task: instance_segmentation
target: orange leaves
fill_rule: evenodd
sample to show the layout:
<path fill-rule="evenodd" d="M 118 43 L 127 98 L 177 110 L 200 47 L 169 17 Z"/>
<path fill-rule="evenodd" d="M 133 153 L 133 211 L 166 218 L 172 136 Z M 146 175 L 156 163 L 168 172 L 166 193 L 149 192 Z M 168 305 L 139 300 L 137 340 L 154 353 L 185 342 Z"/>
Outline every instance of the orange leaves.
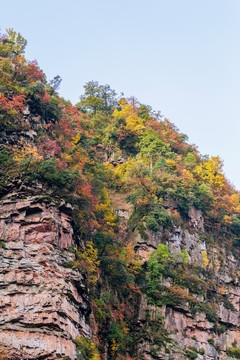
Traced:
<path fill-rule="evenodd" d="M 93 194 L 92 192 L 92 188 L 90 184 L 90 183 L 87 182 L 78 189 L 75 190 L 77 190 L 83 195 L 90 200 L 92 205 L 96 205 L 97 203 L 96 199 Z"/>
<path fill-rule="evenodd" d="M 0 107 L 1 109 L 6 111 L 11 110 L 16 114 L 20 111 L 23 111 L 24 107 L 24 105 L 25 95 L 17 95 L 12 97 L 12 99 L 8 99 L 3 93 L 0 93 Z"/>
<path fill-rule="evenodd" d="M 193 175 L 189 170 L 183 169 L 182 172 L 182 178 L 183 186 L 188 189 L 190 188 L 192 184 L 196 183 L 196 180 Z"/>
<path fill-rule="evenodd" d="M 43 81 L 45 74 L 41 71 L 39 70 L 38 65 L 36 60 L 34 60 L 27 65 L 25 69 L 25 74 L 26 78 L 29 83 L 30 84 L 37 81 Z"/>
<path fill-rule="evenodd" d="M 97 154 L 97 150 L 93 143 L 95 133 L 91 123 L 89 121 L 88 117 L 73 106 L 67 106 L 62 109 L 63 116 L 59 120 L 55 127 L 55 133 L 59 143 L 62 147 L 62 151 L 58 156 L 58 161 L 61 166 L 78 172 L 80 181 L 76 182 L 75 187 L 75 196 L 78 200 L 80 205 L 80 199 L 82 199 L 82 208 L 78 214 L 78 220 L 84 230 L 92 232 L 96 230 L 113 233 L 113 229 L 116 222 L 116 216 L 113 214 L 106 190 L 103 190 L 103 195 L 100 200 L 97 189 L 92 186 L 96 181 L 95 170 L 98 166 L 96 161 Z"/>
<path fill-rule="evenodd" d="M 73 116 L 77 116 L 81 113 L 80 112 L 76 107 L 72 106 L 67 106 L 65 110 L 68 115 L 72 117 Z"/>
<path fill-rule="evenodd" d="M 134 285 L 130 283 L 129 282 L 128 286 L 131 291 L 135 294 L 137 294 L 141 295 L 142 293 L 139 287 Z"/>
<path fill-rule="evenodd" d="M 50 97 L 46 91 L 42 99 L 43 104 L 44 103 L 50 103 L 51 101 Z"/>

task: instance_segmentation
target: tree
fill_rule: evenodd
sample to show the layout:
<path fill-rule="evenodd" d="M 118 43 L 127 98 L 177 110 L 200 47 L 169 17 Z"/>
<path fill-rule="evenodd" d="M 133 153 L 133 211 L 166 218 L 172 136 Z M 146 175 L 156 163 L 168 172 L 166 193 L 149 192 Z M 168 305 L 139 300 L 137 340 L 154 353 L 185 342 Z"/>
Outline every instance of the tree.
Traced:
<path fill-rule="evenodd" d="M 61 82 L 62 82 L 62 78 L 58 75 L 56 76 L 51 80 L 50 80 L 49 84 L 50 86 L 53 90 L 51 95 L 55 93 L 56 94 L 57 94 L 57 90 L 59 90 Z"/>
<path fill-rule="evenodd" d="M 194 172 L 197 176 L 201 180 L 209 184 L 214 188 L 217 190 L 224 188 L 224 186 L 226 182 L 225 178 L 223 174 L 223 163 L 221 159 L 217 156 L 213 157 L 213 155 L 209 160 L 199 165 L 195 168 Z"/>
<path fill-rule="evenodd" d="M 1 35 L 0 37 L 1 41 L 0 48 L 0 56 L 3 57 L 9 57 L 12 61 L 14 57 L 23 55 L 27 44 L 27 42 L 22 36 L 20 33 L 16 33 L 13 29 L 7 29 L 5 35 Z"/>
<path fill-rule="evenodd" d="M 159 137 L 157 133 L 150 129 L 147 129 L 146 131 L 142 133 L 140 143 L 139 141 L 140 153 L 143 157 L 147 156 L 150 160 L 150 166 L 152 170 L 153 161 L 153 157 L 155 156 L 161 155 L 161 152 L 164 146 L 163 142 L 162 141 Z"/>
<path fill-rule="evenodd" d="M 116 107 L 118 102 L 117 98 L 117 94 L 115 90 L 111 89 L 109 85 L 101 85 L 96 81 L 89 81 L 84 85 L 85 93 L 80 97 L 80 101 L 77 105 L 89 110 L 94 114 L 96 114 L 96 112 L 100 110 L 101 111 L 110 112 Z"/>

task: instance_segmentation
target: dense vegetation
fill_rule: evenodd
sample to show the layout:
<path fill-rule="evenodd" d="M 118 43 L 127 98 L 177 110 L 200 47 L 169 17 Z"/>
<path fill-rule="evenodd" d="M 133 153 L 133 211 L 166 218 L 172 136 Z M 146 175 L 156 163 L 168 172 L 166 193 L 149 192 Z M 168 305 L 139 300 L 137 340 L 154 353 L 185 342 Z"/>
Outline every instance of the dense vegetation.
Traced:
<path fill-rule="evenodd" d="M 208 290 L 210 283 L 198 278 L 199 271 L 204 272 L 208 264 L 207 258 L 201 270 L 191 267 L 185 250 L 175 258 L 170 255 L 167 245 L 162 245 L 152 254 L 147 265 L 143 263 L 134 251 L 133 245 L 119 236 L 119 219 L 111 204 L 111 193 L 127 199 L 134 209 L 127 225 L 130 234 L 137 230 L 143 238 L 148 236 L 148 232 L 166 231 L 177 225 L 188 226 L 188 215 L 191 205 L 202 211 L 208 236 L 217 235 L 220 242 L 226 242 L 237 254 L 240 243 L 240 207 L 239 194 L 223 175 L 222 162 L 218 157 L 201 156 L 195 146 L 189 144 L 187 136 L 183 134 L 168 120 L 164 119 L 149 106 L 139 103 L 135 98 L 125 99 L 109 87 L 90 80 L 84 87 L 85 92 L 75 106 L 57 95 L 61 79 L 58 75 L 49 83 L 36 61 L 28 62 L 24 55 L 26 40 L 11 29 L 0 37 L 0 129 L 6 141 L 2 137 L 0 149 L 0 188 L 3 194 L 7 185 L 17 180 L 26 185 L 42 183 L 44 189 L 48 189 L 55 198 L 64 198 L 74 205 L 74 216 L 80 247 L 74 250 L 76 254 L 75 262 L 65 265 L 76 267 L 86 275 L 93 312 L 98 325 L 97 348 L 90 340 L 76 339 L 77 346 L 84 358 L 97 360 L 107 344 L 112 359 L 121 359 L 134 354 L 136 342 L 141 338 L 149 339 L 154 345 L 167 347 L 168 337 L 162 326 L 161 317 L 156 322 L 149 318 L 144 327 L 137 332 L 133 321 L 134 307 L 143 291 L 146 295 L 150 304 L 174 306 L 185 301 L 189 301 L 193 312 L 199 310 L 205 312 L 210 322 L 217 322 L 215 311 L 208 302 Z M 35 125 L 33 137 L 15 143 L 10 140 L 30 131 Z M 172 278 L 173 286 L 167 289 L 160 285 L 162 276 Z M 206 305 L 202 307 L 192 294 L 198 292 L 206 298 Z M 170 199 L 176 203 L 175 209 L 166 209 L 164 202 Z M 195 358 L 195 353 L 190 351 L 189 358 Z M 221 299 L 229 306 L 226 299 Z M 229 351 L 235 354 L 236 349 Z"/>

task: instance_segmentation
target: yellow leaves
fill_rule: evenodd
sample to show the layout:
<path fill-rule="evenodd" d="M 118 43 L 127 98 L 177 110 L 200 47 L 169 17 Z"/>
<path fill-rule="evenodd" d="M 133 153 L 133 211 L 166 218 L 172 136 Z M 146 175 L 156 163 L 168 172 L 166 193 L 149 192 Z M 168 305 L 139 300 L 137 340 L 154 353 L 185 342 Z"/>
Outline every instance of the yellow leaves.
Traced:
<path fill-rule="evenodd" d="M 126 118 L 126 129 L 134 132 L 138 132 L 144 129 L 145 128 L 144 124 L 144 120 L 140 118 L 135 114 L 132 114 Z"/>
<path fill-rule="evenodd" d="M 66 153 L 62 153 L 61 156 L 62 160 L 64 160 L 68 163 L 71 164 L 72 160 L 72 156 L 65 152 Z"/>
<path fill-rule="evenodd" d="M 7 36 L 8 40 L 9 38 L 8 47 L 12 49 L 12 53 L 16 56 L 16 55 L 18 56 L 22 54 L 27 43 L 27 41 L 22 37 L 20 33 L 15 32 L 13 29 L 10 28 L 6 30 Z"/>
<path fill-rule="evenodd" d="M 194 172 L 201 180 L 206 181 L 211 184 L 214 188 L 218 188 L 222 189 L 224 187 L 225 183 L 225 178 L 222 172 L 222 168 L 223 164 L 221 160 L 217 155 L 216 157 L 212 157 L 207 161 L 199 165 L 195 168 Z"/>
<path fill-rule="evenodd" d="M 140 258 L 139 255 L 137 255 L 134 249 L 133 244 L 129 243 L 124 249 L 122 256 L 122 259 L 125 260 L 127 267 L 128 271 L 133 274 L 135 274 L 139 273 L 143 262 Z"/>
<path fill-rule="evenodd" d="M 12 69 L 12 64 L 9 58 L 6 58 L 0 57 L 0 73 L 1 73 L 0 77 L 5 81 L 10 80 L 12 77 L 13 67 Z"/>
<path fill-rule="evenodd" d="M 117 216 L 114 214 L 111 206 L 111 202 L 106 188 L 104 188 L 103 191 L 102 199 L 100 204 L 97 205 L 97 211 L 99 211 L 103 215 L 106 225 L 110 227 L 109 231 L 114 231 L 111 228 L 115 227 L 116 223 Z"/>
<path fill-rule="evenodd" d="M 14 160 L 19 164 L 25 159 L 31 159 L 39 161 L 43 160 L 43 156 L 39 155 L 37 148 L 30 145 L 26 145 L 26 143 L 23 148 L 19 150 L 18 149 L 13 153 L 15 153 Z"/>
<path fill-rule="evenodd" d="M 208 258 L 207 253 L 204 249 L 202 252 L 203 266 L 202 264 L 203 268 L 206 268 L 208 266 L 209 262 Z"/>
<path fill-rule="evenodd" d="M 165 159 L 166 164 L 170 167 L 171 170 L 175 170 L 176 168 L 176 162 L 173 160 L 169 159 Z"/>
<path fill-rule="evenodd" d="M 222 286 L 221 285 L 218 289 L 218 292 L 222 295 L 226 294 L 227 290 L 226 287 Z"/>
<path fill-rule="evenodd" d="M 239 194 L 235 193 L 236 194 L 232 194 L 230 198 L 230 202 L 233 208 L 233 211 L 236 213 L 240 213 L 240 207 Z"/>
<path fill-rule="evenodd" d="M 122 109 L 126 104 L 127 106 L 127 102 L 125 98 L 124 98 L 120 100 L 119 105 Z"/>
<path fill-rule="evenodd" d="M 77 134 L 74 138 L 73 136 L 73 140 L 74 144 L 76 144 L 80 141 L 81 135 L 82 134 L 78 133 Z"/>
<path fill-rule="evenodd" d="M 76 267 L 81 270 L 83 270 L 87 273 L 88 277 L 88 284 L 93 285 L 97 282 L 97 278 L 99 273 L 99 265 L 100 263 L 98 259 L 98 253 L 97 249 L 93 247 L 93 242 L 89 241 L 85 243 L 85 248 L 81 250 L 76 250 L 77 259 L 74 263 L 74 267 Z"/>
<path fill-rule="evenodd" d="M 231 225 L 232 223 L 232 217 L 227 215 L 224 216 L 224 221 L 227 225 Z"/>
<path fill-rule="evenodd" d="M 111 345 L 111 350 L 113 354 L 116 352 L 117 352 L 119 345 L 120 344 L 117 344 L 115 339 L 113 337 Z"/>
<path fill-rule="evenodd" d="M 140 198 L 136 201 L 136 205 L 139 207 L 146 205 L 148 205 L 150 203 L 150 199 L 149 198 L 145 196 L 146 197 Z"/>
<path fill-rule="evenodd" d="M 115 118 L 120 119 L 125 118 L 135 113 L 136 113 L 136 109 L 133 106 L 129 105 L 126 101 L 125 105 L 123 105 L 121 111 L 120 111 L 116 109 L 114 110 L 113 115 Z"/>
<path fill-rule="evenodd" d="M 113 177 L 116 179 L 120 178 L 121 179 L 125 178 L 129 176 L 129 170 L 133 167 L 136 162 L 135 160 L 129 160 L 123 164 L 119 164 L 116 166 L 115 167 L 111 164 L 107 164 L 107 167 L 113 171 Z"/>
<path fill-rule="evenodd" d="M 189 170 L 185 169 L 184 168 L 182 172 L 186 177 L 187 178 L 192 182 L 195 182 L 196 181 L 193 175 Z"/>
<path fill-rule="evenodd" d="M 121 102 L 122 110 L 120 111 L 116 109 L 115 109 L 113 113 L 114 118 L 118 120 L 125 119 L 126 123 L 126 129 L 131 131 L 134 132 L 138 132 L 144 129 L 145 127 L 144 122 L 145 124 L 145 120 L 139 117 L 138 116 L 135 107 L 127 103 L 126 100 L 125 100 Z"/>
<path fill-rule="evenodd" d="M 78 337 L 80 338 L 76 338 L 74 342 L 75 342 L 77 346 L 77 350 L 80 351 L 81 354 L 81 358 L 86 358 L 89 360 L 100 360 L 100 357 L 99 352 L 94 342 L 89 339 L 82 337 Z"/>

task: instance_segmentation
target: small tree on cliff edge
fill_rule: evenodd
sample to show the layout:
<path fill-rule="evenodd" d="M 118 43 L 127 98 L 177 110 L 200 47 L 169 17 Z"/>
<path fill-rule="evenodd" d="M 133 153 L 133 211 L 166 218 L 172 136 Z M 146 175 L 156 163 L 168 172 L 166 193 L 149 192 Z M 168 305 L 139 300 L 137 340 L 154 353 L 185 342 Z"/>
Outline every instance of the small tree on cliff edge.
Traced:
<path fill-rule="evenodd" d="M 84 85 L 85 93 L 80 97 L 80 101 L 77 105 L 77 107 L 81 107 L 91 112 L 95 115 L 97 111 L 112 112 L 117 105 L 118 101 L 117 97 L 117 93 L 108 85 L 101 85 L 96 81 L 89 81 Z"/>

